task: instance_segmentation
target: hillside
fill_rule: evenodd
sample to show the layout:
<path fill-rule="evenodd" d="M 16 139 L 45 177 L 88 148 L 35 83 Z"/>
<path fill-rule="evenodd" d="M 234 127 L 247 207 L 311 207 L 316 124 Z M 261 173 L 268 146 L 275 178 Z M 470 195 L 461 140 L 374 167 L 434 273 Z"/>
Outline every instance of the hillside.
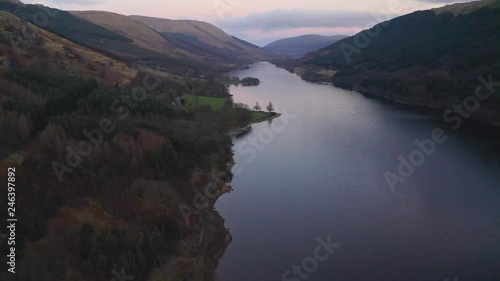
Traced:
<path fill-rule="evenodd" d="M 74 73 L 86 78 L 96 78 L 105 84 L 112 85 L 115 83 L 122 84 L 127 84 L 131 82 L 136 74 L 137 70 L 127 67 L 125 63 L 104 55 L 98 52 L 74 43 L 20 19 L 9 13 L 0 11 L 0 67 L 0 73 L 7 71 L 12 68 L 29 68 L 34 70 L 49 71 L 56 71 L 68 73 Z M 14 34 L 13 40 L 5 39 L 12 37 L 8 34 Z"/>
<path fill-rule="evenodd" d="M 39 5 L 32 5 L 6 2 L 2 1 L 0 4 L 0 10 L 6 11 L 20 18 L 25 19 L 36 25 L 53 33 L 76 43 L 99 51 L 107 55 L 126 62 L 132 64 L 133 62 L 155 60 L 174 65 L 181 65 L 179 62 L 166 55 L 135 45 L 132 39 L 119 33 L 110 30 L 104 27 L 80 18 L 68 12 Z"/>
<path fill-rule="evenodd" d="M 224 221 L 212 207 L 215 202 L 211 198 L 201 207 L 195 197 L 208 188 L 219 195 L 232 189 L 225 184 L 231 177 L 228 166 L 232 159 L 231 139 L 227 133 L 256 119 L 256 113 L 234 105 L 221 76 L 211 68 L 197 65 L 204 78 L 194 78 L 188 73 L 173 75 L 170 68 L 163 67 L 163 57 L 150 57 L 152 66 L 162 66 L 148 69 L 148 64 L 127 65 L 128 57 L 119 57 L 113 52 L 108 52 L 62 37 L 69 32 L 96 31 L 86 39 L 106 38 L 127 43 L 142 50 L 150 50 L 136 45 L 155 37 L 150 31 L 143 38 L 135 37 L 144 26 L 127 22 L 121 27 L 130 26 L 129 34 L 113 28 L 115 23 L 103 27 L 62 12 L 63 18 L 55 18 L 50 28 L 60 34 L 39 27 L 13 14 L 29 15 L 40 7 L 27 5 L 0 12 L 0 150 L 1 180 L 7 183 L 8 167 L 18 172 L 16 195 L 23 205 L 16 214 L 16 275 L 8 272 L 7 255 L 0 256 L 0 280 L 11 281 L 87 280 L 106 281 L 116 279 L 118 271 L 138 281 L 157 280 L 215 280 L 215 269 L 230 239 Z M 15 205 L 8 202 L 7 189 L 1 189 L 0 206 Z M 65 29 L 63 22 L 83 23 L 77 31 L 74 26 Z M 6 254 L 9 250 L 7 243 L 1 243 L 0 251 Z M 179 96 L 186 96 L 187 104 L 176 104 Z M 6 220 L 7 212 L 0 212 L 0 218 Z M 220 106 L 212 108 L 207 100 Z M 155 42 L 164 42 L 157 36 Z"/>
<path fill-rule="evenodd" d="M 252 44 L 235 37 L 229 35 L 222 30 L 209 23 L 191 20 L 173 20 L 140 16 L 129 16 L 134 20 L 144 23 L 158 32 L 179 48 L 195 54 L 214 56 L 221 58 L 235 58 L 247 60 L 267 60 L 277 57 L 277 56 Z"/>
<path fill-rule="evenodd" d="M 300 67 L 310 69 L 306 76 L 311 80 L 315 80 L 314 72 L 320 69 L 329 69 L 335 74 L 331 78 L 335 85 L 346 88 L 355 89 L 361 92 L 389 98 L 399 102 L 443 109 L 463 100 L 467 96 L 473 94 L 479 83 L 478 77 L 500 77 L 500 1 L 490 0 L 477 2 L 450 5 L 439 9 L 414 12 L 377 25 L 371 29 L 340 41 L 331 46 L 308 55 L 299 61 Z M 483 104 L 480 111 L 475 117 L 493 123 L 500 123 L 500 95 L 498 91 L 488 102 Z M 369 42 L 363 46 L 358 43 L 362 36 L 367 36 Z M 368 34 L 375 34 L 380 30 L 379 36 L 369 37 Z"/>
<path fill-rule="evenodd" d="M 106 55 L 125 62 L 131 66 L 135 64 L 152 66 L 153 62 L 177 75 L 183 75 L 187 73 L 199 73 L 204 68 L 208 67 L 222 71 L 227 71 L 242 64 L 247 64 L 257 60 L 267 60 L 273 58 L 275 55 L 249 43 L 229 35 L 212 25 L 204 22 L 171 20 L 142 17 L 130 17 L 113 13 L 97 11 L 79 11 L 69 12 L 38 5 L 31 5 L 13 1 L 0 1 L 0 10 L 11 13 L 55 34 L 78 44 L 98 51 Z M 49 19 L 42 22 L 37 18 L 44 14 Z M 165 32 L 159 32 L 145 23 L 152 24 Z"/>
<path fill-rule="evenodd" d="M 495 6 L 498 7 L 498 1 L 494 0 L 482 0 L 480 1 L 474 1 L 466 3 L 459 3 L 447 5 L 440 8 L 431 9 L 437 14 L 446 13 L 451 13 L 455 16 L 464 15 L 478 10 L 487 7 L 494 8 Z"/>
<path fill-rule="evenodd" d="M 147 26 L 126 16 L 114 13 L 101 11 L 71 11 L 70 13 L 78 17 L 93 23 L 104 27 L 112 31 L 131 39 L 134 45 L 145 49 L 149 49 L 156 52 L 170 55 L 171 56 L 175 56 L 175 46 L 158 33 Z"/>
<path fill-rule="evenodd" d="M 299 58 L 303 56 L 308 53 L 313 52 L 328 46 L 346 37 L 341 35 L 330 36 L 312 35 L 305 35 L 301 36 L 283 39 L 270 43 L 262 48 L 289 58 Z"/>

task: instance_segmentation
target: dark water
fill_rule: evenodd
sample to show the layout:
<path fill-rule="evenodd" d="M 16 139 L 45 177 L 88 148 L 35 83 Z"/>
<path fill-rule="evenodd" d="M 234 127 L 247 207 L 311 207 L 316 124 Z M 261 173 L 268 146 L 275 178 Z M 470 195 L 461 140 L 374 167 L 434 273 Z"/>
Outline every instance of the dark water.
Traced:
<path fill-rule="evenodd" d="M 261 63 L 234 74 L 241 77 L 250 76 L 262 79 L 259 87 L 231 87 L 235 101 L 253 105 L 258 100 L 263 107 L 271 100 L 278 112 L 293 114 L 295 118 L 284 116 L 269 122 L 253 125 L 252 132 L 235 140 L 236 175 L 232 183 L 234 191 L 222 197 L 215 207 L 225 219 L 233 239 L 219 265 L 218 281 L 318 280 L 323 281 L 411 281 L 476 280 L 487 281 L 500 279 L 500 138 L 491 133 L 492 128 L 480 129 L 478 134 L 462 128 L 456 132 L 449 132 L 447 142 L 437 145 L 435 152 L 403 183 L 398 183 L 393 193 L 383 176 L 386 171 L 397 172 L 399 154 L 407 158 L 417 147 L 413 141 L 431 138 L 434 128 L 445 127 L 439 117 L 416 112 L 404 107 L 367 98 L 359 94 L 324 85 L 308 83 L 293 75 L 270 64 Z M 301 268 L 300 274 L 291 272 L 283 278 L 285 272 L 314 254 L 319 238 L 326 240 L 330 234 L 332 242 L 342 244 L 323 262 L 306 261 L 308 272 Z"/>

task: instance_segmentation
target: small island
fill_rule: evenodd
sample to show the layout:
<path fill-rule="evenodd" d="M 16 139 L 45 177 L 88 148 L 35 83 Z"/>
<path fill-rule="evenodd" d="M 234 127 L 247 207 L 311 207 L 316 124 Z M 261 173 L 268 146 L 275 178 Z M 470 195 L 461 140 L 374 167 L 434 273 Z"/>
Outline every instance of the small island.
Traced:
<path fill-rule="evenodd" d="M 247 77 L 240 79 L 239 77 L 235 76 L 231 77 L 227 76 L 226 78 L 225 76 L 224 83 L 227 84 L 237 85 L 248 86 L 256 86 L 260 85 L 260 80 L 257 78 L 251 77 Z"/>

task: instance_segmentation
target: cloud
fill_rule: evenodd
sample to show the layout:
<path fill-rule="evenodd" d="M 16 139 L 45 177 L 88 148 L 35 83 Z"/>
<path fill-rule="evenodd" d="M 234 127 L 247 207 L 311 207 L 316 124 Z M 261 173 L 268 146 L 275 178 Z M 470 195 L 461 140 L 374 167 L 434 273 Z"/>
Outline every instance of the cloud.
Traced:
<path fill-rule="evenodd" d="M 216 20 L 211 22 L 228 33 L 249 41 L 258 45 L 264 45 L 277 39 L 307 34 L 338 35 L 347 35 L 354 34 L 364 29 L 372 27 L 378 23 L 393 18 L 399 15 L 380 12 L 341 11 L 335 10 L 300 10 L 274 10 L 266 12 L 257 12 L 241 17 L 232 17 L 221 20 Z"/>
<path fill-rule="evenodd" d="M 353 27 L 355 28 L 304 28 L 281 30 L 271 31 L 265 32 L 258 30 L 246 31 L 239 33 L 230 34 L 253 43 L 259 46 L 264 46 L 274 41 L 285 38 L 298 36 L 306 34 L 315 34 L 328 36 L 335 35 L 347 35 L 354 34 L 360 31 L 363 28 L 359 28 Z"/>
<path fill-rule="evenodd" d="M 102 3 L 105 1 L 103 0 L 53 0 L 54 3 L 62 5 L 68 4 L 72 4 L 85 6 L 89 6 Z"/>
<path fill-rule="evenodd" d="M 460 3 L 469 2 L 472 0 L 463 0 L 459 1 L 455 0 L 416 0 L 419 2 L 423 2 L 428 3 L 445 4 Z"/>
<path fill-rule="evenodd" d="M 254 30 L 270 31 L 300 28 L 313 28 L 353 27 L 364 27 L 371 26 L 385 19 L 393 18 L 396 15 L 390 15 L 378 13 L 349 11 L 329 11 L 307 10 L 276 10 L 272 11 L 256 13 L 250 14 L 244 17 L 236 17 L 228 18 L 224 20 L 216 21 L 215 24 L 221 28 L 233 31 Z"/>

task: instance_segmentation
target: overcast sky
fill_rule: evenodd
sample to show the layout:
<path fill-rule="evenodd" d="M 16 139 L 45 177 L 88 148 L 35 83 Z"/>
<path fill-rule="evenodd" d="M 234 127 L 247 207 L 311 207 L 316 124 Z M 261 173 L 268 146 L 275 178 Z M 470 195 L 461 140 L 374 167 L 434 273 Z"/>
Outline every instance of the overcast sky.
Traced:
<path fill-rule="evenodd" d="M 38 3 L 65 10 L 100 10 L 114 12 L 127 15 L 141 15 L 175 19 L 193 19 L 207 21 L 216 25 L 230 34 L 261 46 L 278 39 L 306 34 L 337 35 L 351 35 L 388 18 L 420 10 L 441 6 L 452 3 L 465 2 L 470 1 L 450 0 L 350 0 L 346 1 L 324 0 L 175 0 L 144 0 L 138 1 L 116 0 L 21 0 L 26 3 Z"/>

